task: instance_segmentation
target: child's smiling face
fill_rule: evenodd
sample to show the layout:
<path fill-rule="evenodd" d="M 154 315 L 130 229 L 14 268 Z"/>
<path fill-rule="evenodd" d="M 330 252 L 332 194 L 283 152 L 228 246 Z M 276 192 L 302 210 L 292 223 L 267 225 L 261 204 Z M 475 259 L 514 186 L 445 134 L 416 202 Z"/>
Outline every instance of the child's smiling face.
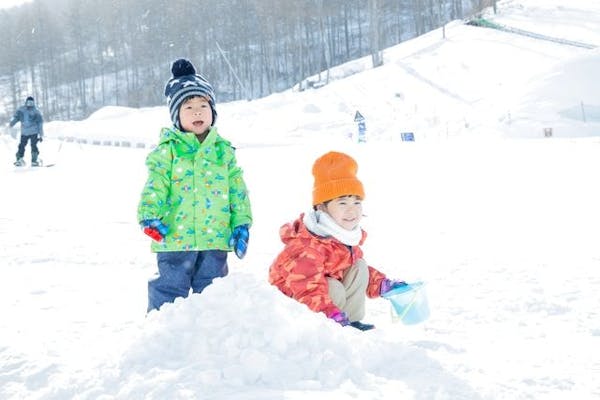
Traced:
<path fill-rule="evenodd" d="M 334 199 L 324 204 L 319 205 L 318 209 L 327 212 L 336 223 L 341 227 L 347 230 L 352 230 L 359 226 L 360 220 L 361 222 L 363 212 L 362 207 L 362 201 L 358 196 L 353 195 L 349 196 L 342 196 Z"/>
<path fill-rule="evenodd" d="M 196 96 L 186 99 L 181 106 L 179 112 L 180 125 L 184 131 L 192 132 L 198 135 L 205 133 L 211 126 L 213 122 L 212 111 L 211 107 L 207 99 L 203 97 Z"/>

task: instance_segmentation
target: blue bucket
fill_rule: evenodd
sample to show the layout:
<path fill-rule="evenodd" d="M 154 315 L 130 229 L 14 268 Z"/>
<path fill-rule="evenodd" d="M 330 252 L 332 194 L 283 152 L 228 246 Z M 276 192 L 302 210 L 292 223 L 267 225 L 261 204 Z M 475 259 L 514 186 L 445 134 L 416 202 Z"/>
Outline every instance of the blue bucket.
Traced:
<path fill-rule="evenodd" d="M 430 314 L 425 288 L 424 282 L 415 282 L 396 288 L 381 296 L 390 301 L 395 314 L 394 317 L 406 325 L 412 325 L 420 323 L 426 320 Z"/>

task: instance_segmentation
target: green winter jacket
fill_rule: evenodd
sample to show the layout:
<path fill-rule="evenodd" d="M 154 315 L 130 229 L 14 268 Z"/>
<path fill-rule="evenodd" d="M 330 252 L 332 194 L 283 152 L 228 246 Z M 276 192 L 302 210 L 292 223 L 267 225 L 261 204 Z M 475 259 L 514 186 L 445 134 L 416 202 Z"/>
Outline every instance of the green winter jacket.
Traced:
<path fill-rule="evenodd" d="M 158 146 L 147 157 L 148 178 L 142 192 L 137 214 L 138 222 L 149 219 L 160 219 L 168 228 L 168 232 L 163 243 L 152 241 L 152 252 L 171 251 L 199 251 L 212 249 L 231 250 L 228 244 L 232 229 L 239 225 L 252 223 L 251 207 L 241 168 L 237 166 L 234 150 L 230 143 L 218 135 L 216 127 L 212 127 L 202 144 L 192 132 L 183 132 L 173 127 L 162 129 Z"/>

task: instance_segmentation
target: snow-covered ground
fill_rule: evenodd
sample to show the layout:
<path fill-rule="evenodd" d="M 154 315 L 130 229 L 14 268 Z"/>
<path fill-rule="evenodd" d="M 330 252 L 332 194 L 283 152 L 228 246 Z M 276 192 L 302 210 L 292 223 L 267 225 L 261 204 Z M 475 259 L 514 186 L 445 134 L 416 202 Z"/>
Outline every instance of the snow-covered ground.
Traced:
<path fill-rule="evenodd" d="M 600 397 L 600 190 L 600 148 L 599 51 L 567 46 L 498 31 L 450 23 L 444 40 L 440 30 L 384 51 L 385 66 L 343 78 L 345 72 L 363 68 L 362 59 L 336 69 L 337 80 L 318 90 L 279 93 L 256 101 L 218 104 L 220 133 L 234 142 L 251 194 L 255 220 L 246 259 L 230 258 L 230 276 L 217 281 L 201 295 L 193 295 L 146 316 L 146 282 L 156 269 L 154 256 L 135 219 L 137 202 L 145 177 L 145 146 L 155 143 L 161 124 L 169 122 L 166 108 L 143 109 L 105 108 L 85 121 L 50 122 L 46 126 L 48 139 L 41 144 L 42 158 L 55 167 L 15 170 L 11 165 L 17 142 L 7 135 L 0 136 L 2 194 L 0 198 L 0 398 L 5 399 L 423 399 L 591 399 Z M 312 161 L 327 150 L 343 150 L 355 156 L 366 192 L 364 225 L 369 235 L 364 248 L 368 262 L 394 278 L 426 281 L 431 317 L 421 325 L 407 326 L 392 321 L 389 303 L 383 299 L 369 300 L 366 322 L 374 322 L 378 329 L 365 333 L 339 326 L 282 295 L 267 283 L 268 267 L 281 248 L 277 228 L 310 206 Z M 588 1 L 516 0 L 500 2 L 499 23 L 556 37 L 600 45 L 600 6 Z M 367 143 L 356 144 L 356 110 L 366 117 Z M 414 132 L 416 142 L 401 142 L 400 132 Z M 120 146 L 91 145 L 94 140 Z M 546 128 L 552 128 L 553 137 L 544 138 Z"/>

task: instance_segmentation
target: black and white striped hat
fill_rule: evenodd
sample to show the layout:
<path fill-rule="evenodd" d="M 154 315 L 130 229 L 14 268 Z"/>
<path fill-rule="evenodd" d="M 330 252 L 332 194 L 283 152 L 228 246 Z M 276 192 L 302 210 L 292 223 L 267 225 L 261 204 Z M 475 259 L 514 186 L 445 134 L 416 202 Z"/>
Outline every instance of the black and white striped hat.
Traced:
<path fill-rule="evenodd" d="M 165 94 L 170 113 L 171 119 L 176 128 L 181 129 L 179 118 L 179 109 L 184 100 L 193 96 L 199 96 L 207 98 L 211 107 L 214 125 L 216 121 L 217 114 L 215 106 L 215 97 L 213 89 L 209 82 L 205 78 L 198 74 L 190 61 L 186 59 L 178 59 L 172 63 L 171 70 L 173 76 L 167 83 L 165 87 Z"/>

